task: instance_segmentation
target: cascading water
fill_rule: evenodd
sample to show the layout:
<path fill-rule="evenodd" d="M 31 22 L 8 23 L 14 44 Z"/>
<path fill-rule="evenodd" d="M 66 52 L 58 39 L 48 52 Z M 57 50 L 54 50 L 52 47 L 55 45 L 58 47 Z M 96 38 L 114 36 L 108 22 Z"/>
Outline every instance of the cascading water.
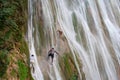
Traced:
<path fill-rule="evenodd" d="M 32 71 L 31 73 L 34 80 L 64 80 L 68 79 L 67 77 L 63 75 L 64 73 L 61 66 L 60 67 L 60 62 L 59 57 L 62 57 L 65 53 L 64 48 L 69 47 L 70 51 L 70 55 L 73 55 L 72 59 L 74 60 L 74 66 L 75 66 L 78 73 L 78 78 L 76 79 L 69 79 L 71 80 L 120 80 L 120 1 L 118 0 L 28 0 L 29 9 L 28 10 L 28 30 L 27 37 L 30 55 L 33 54 L 35 55 L 34 66 L 35 70 L 34 74 Z M 47 55 L 48 55 L 47 52 L 53 47 L 54 47 L 56 51 L 59 51 L 60 56 L 55 55 L 54 61 L 52 66 L 46 59 Z M 60 36 L 57 32 L 58 30 L 62 31 L 63 35 L 65 36 L 64 40 L 62 44 Z M 82 64 L 82 68 L 80 68 L 81 63 Z M 69 44 L 64 44 L 67 43 Z"/>

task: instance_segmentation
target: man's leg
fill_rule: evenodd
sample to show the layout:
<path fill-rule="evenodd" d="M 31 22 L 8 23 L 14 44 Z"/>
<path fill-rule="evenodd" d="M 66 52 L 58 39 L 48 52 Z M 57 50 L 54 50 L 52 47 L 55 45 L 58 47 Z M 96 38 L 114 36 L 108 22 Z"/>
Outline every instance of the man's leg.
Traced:
<path fill-rule="evenodd" d="M 51 55 L 52 62 L 53 64 L 54 55 Z"/>
<path fill-rule="evenodd" d="M 33 64 L 32 63 L 33 74 L 35 71 L 35 69 Z"/>
<path fill-rule="evenodd" d="M 52 61 L 53 64 L 53 57 L 51 57 Z"/>
<path fill-rule="evenodd" d="M 51 54 L 49 54 L 47 58 L 48 61 L 50 56 L 51 58 Z"/>
<path fill-rule="evenodd" d="M 35 70 L 33 62 L 31 62 L 30 65 L 31 71 L 34 73 Z"/>

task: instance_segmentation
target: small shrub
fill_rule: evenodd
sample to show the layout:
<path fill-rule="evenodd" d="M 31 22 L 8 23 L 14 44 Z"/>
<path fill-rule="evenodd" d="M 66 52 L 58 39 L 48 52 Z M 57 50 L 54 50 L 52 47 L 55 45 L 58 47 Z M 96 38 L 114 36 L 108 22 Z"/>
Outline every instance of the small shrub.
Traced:
<path fill-rule="evenodd" d="M 73 74 L 70 79 L 71 80 L 78 80 L 78 75 L 77 74 Z"/>
<path fill-rule="evenodd" d="M 8 63 L 9 65 L 9 60 L 8 55 L 7 57 L 8 51 L 6 50 L 0 50 L 0 77 L 2 77 L 5 73 L 7 69 Z"/>
<path fill-rule="evenodd" d="M 19 76 L 20 80 L 26 80 L 26 79 L 28 76 L 28 69 L 26 65 L 20 60 L 19 59 L 18 64 L 19 70 L 18 68 Z"/>

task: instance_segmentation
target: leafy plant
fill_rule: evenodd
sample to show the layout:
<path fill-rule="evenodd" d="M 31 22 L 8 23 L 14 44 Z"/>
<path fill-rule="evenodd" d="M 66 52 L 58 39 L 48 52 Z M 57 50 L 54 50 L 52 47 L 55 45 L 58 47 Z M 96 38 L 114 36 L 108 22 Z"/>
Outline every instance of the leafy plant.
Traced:
<path fill-rule="evenodd" d="M 8 31 L 7 31 L 4 37 L 5 42 L 6 41 L 9 40 L 12 36 L 12 31 L 10 30 Z"/>
<path fill-rule="evenodd" d="M 71 77 L 70 80 L 78 80 L 78 75 L 74 73 Z"/>
<path fill-rule="evenodd" d="M 7 67 L 9 63 L 9 59 L 7 53 L 8 55 L 8 51 L 6 50 L 0 50 L 0 77 L 2 77 L 6 71 L 7 69 Z"/>
<path fill-rule="evenodd" d="M 18 70 L 19 74 L 20 80 L 26 80 L 26 79 L 28 76 L 28 69 L 26 65 L 20 60 L 18 62 L 19 72 Z"/>
<path fill-rule="evenodd" d="M 64 69 L 68 72 L 66 73 L 71 73 L 71 70 L 69 62 L 69 57 L 66 55 L 63 57 L 65 66 L 66 69 Z"/>
<path fill-rule="evenodd" d="M 26 46 L 22 46 L 25 44 L 21 42 L 23 39 L 23 27 L 24 27 L 26 22 L 25 11 L 27 7 L 26 3 L 28 2 L 25 0 L 0 0 L 0 49 L 3 49 L 1 50 L 0 51 L 0 77 L 3 77 L 1 78 L 0 79 L 0 80 L 4 77 L 1 76 L 8 74 L 7 72 L 6 74 L 7 67 L 9 63 L 8 52 L 9 54 L 11 50 L 13 53 L 13 54 L 10 55 L 13 56 L 14 56 L 14 51 L 15 51 L 14 48 L 15 48 L 19 51 L 21 51 L 18 53 L 26 53 Z M 19 74 L 20 80 L 26 80 L 26 79 L 28 75 L 28 68 L 27 64 L 22 62 L 22 60 L 20 60 L 19 62 L 18 60 L 19 71 L 18 69 L 19 73 L 15 75 L 14 70 L 12 70 L 11 74 L 12 76 L 12 78 L 14 74 L 15 76 Z M 11 62 L 14 63 L 16 62 Z M 19 49 L 21 50 L 18 50 Z"/>

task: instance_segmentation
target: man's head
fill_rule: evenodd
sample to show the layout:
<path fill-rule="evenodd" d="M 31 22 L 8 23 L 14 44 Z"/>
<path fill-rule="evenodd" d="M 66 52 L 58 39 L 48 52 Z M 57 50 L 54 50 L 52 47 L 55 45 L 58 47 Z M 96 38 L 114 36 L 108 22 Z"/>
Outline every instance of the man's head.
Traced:
<path fill-rule="evenodd" d="M 54 50 L 54 48 L 51 49 Z"/>
<path fill-rule="evenodd" d="M 33 57 L 35 55 L 32 54 L 31 56 Z"/>

